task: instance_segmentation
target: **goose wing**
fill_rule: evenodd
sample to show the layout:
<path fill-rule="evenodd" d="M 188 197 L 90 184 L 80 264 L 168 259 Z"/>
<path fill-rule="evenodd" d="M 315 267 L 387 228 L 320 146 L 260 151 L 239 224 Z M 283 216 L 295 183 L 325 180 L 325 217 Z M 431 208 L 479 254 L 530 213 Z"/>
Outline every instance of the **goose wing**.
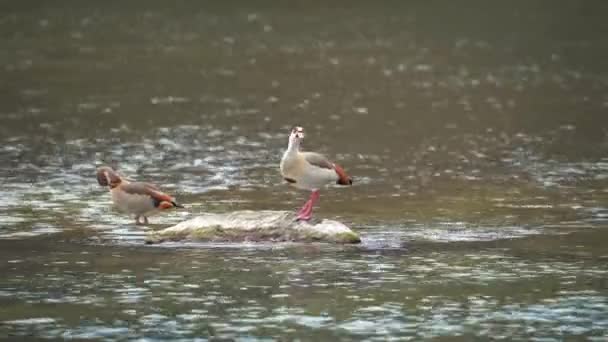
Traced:
<path fill-rule="evenodd" d="M 171 204 L 171 207 L 183 207 L 176 203 L 173 197 L 159 190 L 159 188 L 153 184 L 141 182 L 135 182 L 133 183 L 124 184 L 121 188 L 124 191 L 129 194 L 136 195 L 140 195 L 149 196 L 153 200 L 156 207 L 163 206 L 164 210 L 168 204 L 163 204 L 163 202 L 167 202 Z"/>
<path fill-rule="evenodd" d="M 346 185 L 352 185 L 352 177 L 348 176 L 342 167 L 330 161 L 323 155 L 318 153 L 312 152 L 301 152 L 304 158 L 310 165 L 324 169 L 334 170 L 338 178 L 337 184 Z"/>

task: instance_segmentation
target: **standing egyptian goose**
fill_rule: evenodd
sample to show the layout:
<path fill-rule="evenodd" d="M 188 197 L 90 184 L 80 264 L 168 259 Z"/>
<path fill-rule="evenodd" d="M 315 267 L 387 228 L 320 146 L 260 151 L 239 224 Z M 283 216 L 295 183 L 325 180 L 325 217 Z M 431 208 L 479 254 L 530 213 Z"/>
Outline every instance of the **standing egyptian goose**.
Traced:
<path fill-rule="evenodd" d="M 304 132 L 302 127 L 294 127 L 291 132 L 287 149 L 284 153 L 280 165 L 281 174 L 286 181 L 297 188 L 304 189 L 312 191 L 310 198 L 297 213 L 297 219 L 307 221 L 311 219 L 313 207 L 320 197 L 319 189 L 325 185 L 335 183 L 342 185 L 352 185 L 352 178 L 347 175 L 342 167 L 331 162 L 321 154 L 310 152 L 300 152 L 300 144 L 304 137 Z"/>
<path fill-rule="evenodd" d="M 139 182 L 130 182 L 122 178 L 111 168 L 107 166 L 97 168 L 97 179 L 99 184 L 103 186 L 109 186 L 114 206 L 120 211 L 129 214 L 134 215 L 136 221 L 136 225 L 144 224 L 148 224 L 148 217 L 170 208 L 184 208 L 176 202 L 174 198 L 162 192 L 154 184 Z"/>

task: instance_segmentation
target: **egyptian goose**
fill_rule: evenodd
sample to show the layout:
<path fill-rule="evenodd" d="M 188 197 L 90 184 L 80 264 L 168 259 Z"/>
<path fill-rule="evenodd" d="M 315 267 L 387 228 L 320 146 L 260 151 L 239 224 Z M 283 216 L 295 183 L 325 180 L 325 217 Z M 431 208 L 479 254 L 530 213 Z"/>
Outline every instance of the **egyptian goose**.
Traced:
<path fill-rule="evenodd" d="M 120 211 L 135 216 L 136 225 L 144 224 L 148 224 L 148 217 L 158 213 L 163 210 L 173 208 L 184 208 L 176 202 L 174 198 L 162 192 L 154 184 L 139 182 L 130 182 L 120 177 L 116 171 L 107 166 L 102 166 L 97 169 L 97 177 L 98 183 L 102 186 L 109 186 L 114 206 Z"/>
<path fill-rule="evenodd" d="M 301 209 L 297 213 L 297 220 L 302 220 L 307 221 L 311 219 L 313 207 L 320 197 L 319 189 L 323 186 L 332 183 L 336 183 L 342 185 L 352 185 L 352 178 L 347 175 L 342 167 L 331 162 L 322 155 L 317 153 L 300 151 L 300 144 L 304 137 L 304 132 L 302 127 L 294 127 L 291 132 L 287 149 L 284 153 L 280 165 L 281 173 L 285 181 L 298 188 L 312 191 L 311 196 Z"/>

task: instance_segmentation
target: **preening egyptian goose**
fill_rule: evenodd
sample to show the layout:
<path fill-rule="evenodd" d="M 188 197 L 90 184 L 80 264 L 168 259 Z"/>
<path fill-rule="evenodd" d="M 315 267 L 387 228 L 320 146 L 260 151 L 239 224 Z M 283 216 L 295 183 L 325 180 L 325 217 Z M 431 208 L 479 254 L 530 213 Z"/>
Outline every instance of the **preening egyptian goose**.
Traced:
<path fill-rule="evenodd" d="M 109 186 L 114 206 L 120 211 L 134 216 L 136 221 L 136 225 L 144 224 L 148 224 L 148 217 L 170 208 L 184 208 L 180 204 L 176 203 L 175 199 L 159 190 L 155 185 L 149 183 L 137 182 L 130 182 L 122 178 L 111 168 L 107 166 L 97 168 L 97 177 L 98 183 L 102 186 Z M 141 222 L 140 218 L 144 219 Z"/>
<path fill-rule="evenodd" d="M 321 154 L 310 152 L 300 152 L 300 144 L 304 137 L 304 132 L 302 127 L 294 127 L 291 132 L 287 149 L 284 153 L 280 165 L 281 174 L 286 181 L 297 188 L 304 189 L 312 191 L 310 198 L 297 213 L 297 219 L 307 221 L 311 219 L 313 207 L 320 197 L 319 189 L 323 186 L 332 183 L 336 183 L 342 185 L 352 185 L 352 178 L 347 175 L 342 167 L 331 162 Z"/>

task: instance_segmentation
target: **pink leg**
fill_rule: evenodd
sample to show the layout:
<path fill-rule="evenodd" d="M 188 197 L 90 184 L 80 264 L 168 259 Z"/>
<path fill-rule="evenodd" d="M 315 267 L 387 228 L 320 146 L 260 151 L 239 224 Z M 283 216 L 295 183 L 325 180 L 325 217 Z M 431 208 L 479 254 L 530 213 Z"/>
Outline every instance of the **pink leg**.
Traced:
<path fill-rule="evenodd" d="M 319 190 L 313 190 L 309 199 L 300 210 L 297 215 L 297 220 L 302 220 L 307 221 L 311 219 L 312 218 L 312 214 L 313 208 L 320 196 L 320 194 Z"/>
<path fill-rule="evenodd" d="M 311 205 L 311 201 L 309 198 L 298 212 L 298 213 L 296 214 L 301 215 L 305 213 L 310 210 Z"/>

